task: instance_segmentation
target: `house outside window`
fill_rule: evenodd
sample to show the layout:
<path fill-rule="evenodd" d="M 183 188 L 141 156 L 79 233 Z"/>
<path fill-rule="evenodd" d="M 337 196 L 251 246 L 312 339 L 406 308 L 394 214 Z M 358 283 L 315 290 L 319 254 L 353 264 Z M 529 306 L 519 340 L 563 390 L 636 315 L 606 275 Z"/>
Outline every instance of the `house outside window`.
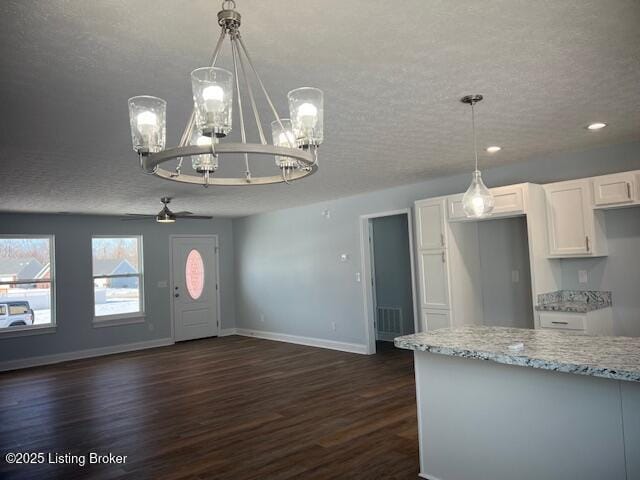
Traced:
<path fill-rule="evenodd" d="M 92 241 L 92 255 L 94 294 L 94 322 L 99 323 L 113 320 L 131 318 L 141 318 L 144 313 L 143 277 L 142 236 L 93 236 Z"/>
<path fill-rule="evenodd" d="M 0 334 L 55 326 L 55 305 L 53 265 L 54 251 L 54 236 L 4 235 L 0 237 Z"/>

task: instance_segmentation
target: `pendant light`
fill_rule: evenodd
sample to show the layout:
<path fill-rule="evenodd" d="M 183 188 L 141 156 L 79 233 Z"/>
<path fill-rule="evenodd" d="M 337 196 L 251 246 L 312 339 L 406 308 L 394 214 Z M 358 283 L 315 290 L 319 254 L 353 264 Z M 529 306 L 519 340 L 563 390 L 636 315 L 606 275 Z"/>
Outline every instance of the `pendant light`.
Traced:
<path fill-rule="evenodd" d="M 494 199 L 491 193 L 482 181 L 481 173 L 478 169 L 478 160 L 474 105 L 483 99 L 482 95 L 477 94 L 464 96 L 460 101 L 471 106 L 473 136 L 475 159 L 475 169 L 473 173 L 471 184 L 463 196 L 463 209 L 467 217 L 472 218 L 482 218 L 490 215 L 494 207 Z"/>

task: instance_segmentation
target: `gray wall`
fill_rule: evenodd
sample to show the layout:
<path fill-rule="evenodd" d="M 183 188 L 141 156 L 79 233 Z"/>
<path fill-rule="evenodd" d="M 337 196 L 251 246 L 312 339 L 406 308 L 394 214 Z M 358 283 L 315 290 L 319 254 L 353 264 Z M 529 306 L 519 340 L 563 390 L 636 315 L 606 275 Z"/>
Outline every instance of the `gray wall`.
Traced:
<path fill-rule="evenodd" d="M 501 219 L 477 222 L 478 235 L 484 325 L 489 325 L 522 328 L 534 328 L 529 254 L 528 249 L 527 223 L 524 217 Z M 512 279 L 512 271 L 518 271 L 519 280 L 515 283 Z"/>
<path fill-rule="evenodd" d="M 562 288 L 582 290 L 587 289 L 612 291 L 615 334 L 619 335 L 640 336 L 640 207 L 629 208 L 606 211 L 605 216 L 609 256 L 595 259 L 562 259 Z M 578 282 L 578 270 L 586 270 L 588 274 L 588 284 L 582 284 Z"/>
<path fill-rule="evenodd" d="M 411 266 L 407 214 L 375 218 L 371 220 L 374 256 L 376 300 L 378 306 L 396 306 L 402 309 L 403 322 L 401 326 L 403 335 L 414 332 Z"/>
<path fill-rule="evenodd" d="M 235 287 L 233 259 L 234 253 L 231 219 L 215 219 L 211 221 L 179 221 L 171 225 L 161 225 L 151 221 L 121 221 L 118 217 L 96 216 L 41 215 L 0 214 L 0 234 L 55 234 L 57 322 L 57 333 L 8 338 L 0 336 L 0 362 L 28 357 L 63 353 L 171 337 L 170 308 L 170 288 L 158 288 L 158 281 L 169 281 L 169 268 L 170 256 L 169 235 L 174 234 L 218 234 L 220 249 L 220 266 L 221 328 L 233 328 L 235 324 Z M 143 235 L 146 323 L 139 324 L 96 328 L 92 326 L 93 302 L 91 235 Z"/>
<path fill-rule="evenodd" d="M 236 252 L 237 327 L 365 344 L 365 323 L 362 285 L 356 281 L 356 273 L 361 271 L 359 215 L 411 207 L 417 199 L 464 192 L 470 180 L 470 172 L 463 174 L 307 206 L 298 207 L 234 220 L 233 227 Z M 640 168 L 640 141 L 586 151 L 555 155 L 514 165 L 491 169 L 482 173 L 489 187 L 524 182 L 544 183 Z M 341 253 L 350 254 L 350 262 L 341 263 L 338 258 Z M 322 214 L 325 209 L 330 211 L 330 218 Z M 336 322 L 336 331 L 331 330 L 331 322 Z M 636 307 L 640 299 L 638 294 L 634 300 Z"/>

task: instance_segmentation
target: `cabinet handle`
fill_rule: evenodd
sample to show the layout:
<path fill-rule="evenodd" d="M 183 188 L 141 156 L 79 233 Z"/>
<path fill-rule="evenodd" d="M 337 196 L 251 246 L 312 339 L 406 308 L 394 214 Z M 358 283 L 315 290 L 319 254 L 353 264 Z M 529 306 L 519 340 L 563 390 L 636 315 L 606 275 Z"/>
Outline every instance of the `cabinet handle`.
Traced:
<path fill-rule="evenodd" d="M 553 321 L 550 323 L 555 324 L 564 325 L 568 325 L 568 322 L 564 321 Z"/>
<path fill-rule="evenodd" d="M 443 250 L 442 255 L 442 262 L 444 263 L 446 262 L 445 253 Z"/>
<path fill-rule="evenodd" d="M 590 252 L 590 248 L 589 237 L 587 236 L 585 236 L 586 244 L 586 251 L 589 252 Z"/>
<path fill-rule="evenodd" d="M 630 182 L 626 182 L 627 188 L 628 199 L 630 199 L 632 198 L 631 191 L 631 184 Z"/>
<path fill-rule="evenodd" d="M 440 234 L 441 240 L 441 246 L 445 246 L 444 235 L 443 233 Z"/>

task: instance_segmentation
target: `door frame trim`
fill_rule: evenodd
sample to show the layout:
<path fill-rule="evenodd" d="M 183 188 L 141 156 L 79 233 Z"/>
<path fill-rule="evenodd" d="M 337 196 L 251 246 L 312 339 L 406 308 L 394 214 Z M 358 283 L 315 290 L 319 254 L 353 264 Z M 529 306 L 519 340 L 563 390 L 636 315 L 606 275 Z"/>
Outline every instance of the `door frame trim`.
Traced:
<path fill-rule="evenodd" d="M 419 332 L 419 321 L 416 294 L 416 282 L 414 248 L 413 217 L 412 208 L 393 210 L 363 215 L 359 216 L 360 228 L 361 258 L 362 264 L 362 276 L 361 280 L 363 291 L 364 312 L 366 345 L 368 354 L 376 354 L 374 318 L 375 316 L 373 309 L 373 290 L 371 284 L 372 269 L 371 260 L 371 250 L 369 246 L 369 228 L 370 220 L 376 218 L 398 215 L 406 215 L 407 219 L 409 246 L 409 253 L 411 276 L 412 300 L 413 308 L 414 326 L 415 332 Z"/>
<path fill-rule="evenodd" d="M 175 315 L 173 290 L 174 280 L 173 253 L 173 249 L 174 239 L 188 239 L 193 238 L 198 239 L 209 238 L 214 240 L 215 247 L 214 251 L 216 262 L 216 267 L 215 271 L 216 279 L 217 317 L 216 336 L 220 337 L 221 325 L 222 321 L 221 316 L 220 291 L 219 239 L 217 234 L 171 234 L 169 237 L 169 269 L 170 275 L 168 288 L 170 296 L 171 337 L 175 343 Z"/>

